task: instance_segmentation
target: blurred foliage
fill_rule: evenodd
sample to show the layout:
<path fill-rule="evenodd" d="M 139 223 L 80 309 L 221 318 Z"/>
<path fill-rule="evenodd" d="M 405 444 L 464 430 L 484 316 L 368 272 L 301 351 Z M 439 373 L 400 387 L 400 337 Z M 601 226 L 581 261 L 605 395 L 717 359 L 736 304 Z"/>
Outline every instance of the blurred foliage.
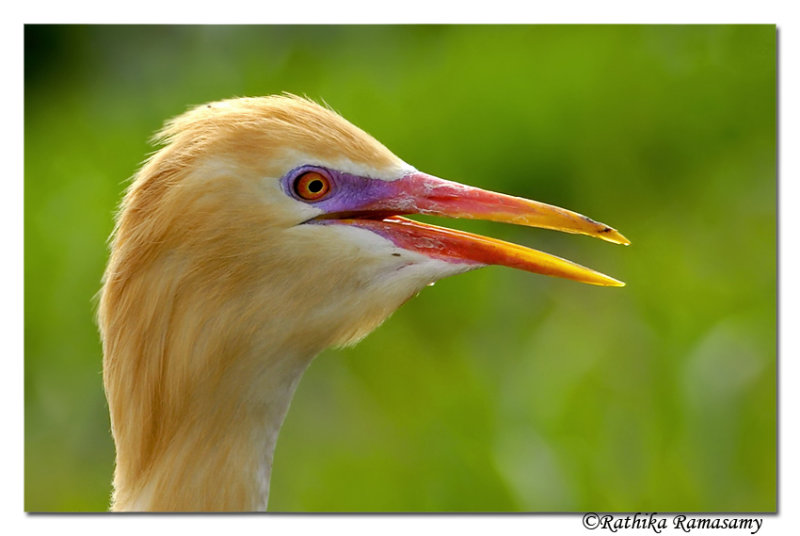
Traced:
<path fill-rule="evenodd" d="M 452 278 L 422 292 L 356 348 L 328 351 L 316 359 L 300 385 L 277 446 L 270 510 L 280 511 L 773 511 L 776 506 L 776 28 L 771 26 L 362 26 L 352 27 L 28 26 L 25 31 L 25 500 L 26 510 L 87 511 L 107 509 L 114 454 L 101 382 L 101 350 L 93 317 L 114 212 L 127 180 L 151 150 L 146 140 L 165 120 L 192 105 L 223 98 L 287 91 L 323 100 L 420 169 L 455 180 L 565 206 L 614 225 L 634 242 L 628 249 L 560 233 L 477 222 L 447 224 L 534 246 L 591 266 L 628 282 L 624 289 L 599 288 L 493 267 Z"/>

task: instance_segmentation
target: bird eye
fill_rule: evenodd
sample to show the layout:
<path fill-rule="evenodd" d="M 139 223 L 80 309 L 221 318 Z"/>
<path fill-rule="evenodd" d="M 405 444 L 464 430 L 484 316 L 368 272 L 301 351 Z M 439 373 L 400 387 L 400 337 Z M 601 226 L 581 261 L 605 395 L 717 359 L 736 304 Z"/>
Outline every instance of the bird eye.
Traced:
<path fill-rule="evenodd" d="M 312 201 L 320 199 L 329 193 L 331 186 L 330 179 L 326 176 L 319 172 L 312 171 L 301 174 L 296 180 L 295 185 L 295 191 L 297 195 L 303 199 Z"/>

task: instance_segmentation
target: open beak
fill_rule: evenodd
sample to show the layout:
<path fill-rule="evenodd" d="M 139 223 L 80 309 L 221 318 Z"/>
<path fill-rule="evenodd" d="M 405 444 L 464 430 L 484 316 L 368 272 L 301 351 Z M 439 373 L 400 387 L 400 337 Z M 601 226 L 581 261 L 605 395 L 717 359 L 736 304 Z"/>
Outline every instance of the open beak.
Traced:
<path fill-rule="evenodd" d="M 351 213 L 329 214 L 323 218 L 336 218 L 335 222 L 368 229 L 388 239 L 399 247 L 449 262 L 485 265 L 501 265 L 601 286 L 624 286 L 624 283 L 588 268 L 540 251 L 488 237 L 413 221 L 399 216 L 403 214 L 422 214 L 503 222 L 588 235 L 618 244 L 629 245 L 629 241 L 615 229 L 569 210 L 539 202 L 488 191 L 464 185 L 415 171 L 395 181 L 383 182 L 380 194 Z"/>

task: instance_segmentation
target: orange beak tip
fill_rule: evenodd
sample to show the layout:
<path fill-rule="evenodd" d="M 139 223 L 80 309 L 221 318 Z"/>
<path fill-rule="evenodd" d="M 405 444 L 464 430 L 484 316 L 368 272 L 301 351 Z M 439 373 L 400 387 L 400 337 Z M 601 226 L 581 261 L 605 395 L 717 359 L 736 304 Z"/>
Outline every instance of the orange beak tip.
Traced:
<path fill-rule="evenodd" d="M 584 277 L 574 278 L 570 278 L 581 282 L 604 287 L 622 287 L 626 286 L 626 283 L 605 274 L 588 269 L 586 269 L 586 274 L 580 274 Z"/>
<path fill-rule="evenodd" d="M 618 231 L 610 227 L 606 227 L 597 234 L 598 237 L 610 242 L 627 246 L 631 245 L 631 241 L 624 236 Z"/>

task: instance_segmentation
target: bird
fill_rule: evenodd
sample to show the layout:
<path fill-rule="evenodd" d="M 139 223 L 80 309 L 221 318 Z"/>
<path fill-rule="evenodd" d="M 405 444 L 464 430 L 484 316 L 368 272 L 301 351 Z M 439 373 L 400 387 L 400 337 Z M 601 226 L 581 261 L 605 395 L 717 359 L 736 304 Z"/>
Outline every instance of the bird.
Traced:
<path fill-rule="evenodd" d="M 407 218 L 415 214 L 488 220 L 586 235 L 625 245 L 631 243 L 614 228 L 563 208 L 458 183 L 419 171 L 325 104 L 285 93 L 267 96 L 230 98 L 193 107 L 165 123 L 153 138 L 156 149 L 133 176 L 116 213 L 96 311 L 103 352 L 103 378 L 116 454 L 110 509 L 114 511 L 266 511 L 275 442 L 298 383 L 314 357 L 326 348 L 354 345 L 421 290 L 440 279 L 490 265 L 499 265 L 601 286 L 624 286 L 617 279 L 549 254 L 500 240 Z"/>

